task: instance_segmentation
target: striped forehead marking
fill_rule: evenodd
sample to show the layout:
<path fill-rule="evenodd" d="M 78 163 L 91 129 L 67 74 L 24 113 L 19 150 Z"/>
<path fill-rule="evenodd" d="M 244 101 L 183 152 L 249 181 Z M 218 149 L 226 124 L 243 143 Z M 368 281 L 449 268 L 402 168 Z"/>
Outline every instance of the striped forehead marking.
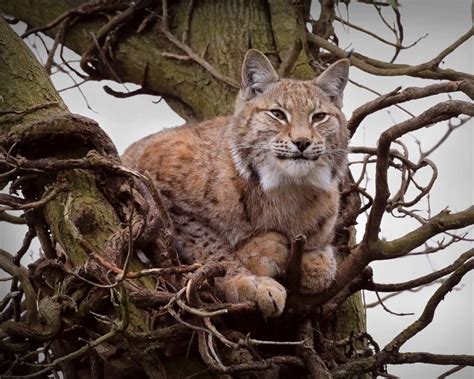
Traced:
<path fill-rule="evenodd" d="M 320 107 L 321 103 L 317 89 L 312 82 L 296 81 L 289 81 L 284 80 L 280 85 L 280 89 L 281 93 L 279 94 L 277 102 L 281 104 L 282 108 L 297 111 L 313 111 Z"/>

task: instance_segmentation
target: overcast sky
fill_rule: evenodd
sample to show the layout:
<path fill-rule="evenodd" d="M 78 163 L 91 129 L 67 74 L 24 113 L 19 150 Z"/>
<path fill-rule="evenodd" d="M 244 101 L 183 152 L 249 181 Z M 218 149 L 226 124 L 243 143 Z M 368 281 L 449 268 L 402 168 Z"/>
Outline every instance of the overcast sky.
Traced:
<path fill-rule="evenodd" d="M 121 153 L 133 141 L 163 128 L 182 124 L 182 119 L 171 111 L 164 102 L 153 104 L 157 99 L 150 96 L 139 96 L 128 99 L 117 99 L 108 95 L 101 89 L 105 83 L 120 91 L 122 86 L 109 82 L 90 82 L 81 86 L 84 95 L 92 109 L 89 109 L 83 97 L 77 89 L 60 92 L 72 112 L 87 116 L 99 122 L 111 137 Z M 471 27 L 471 2 L 467 0 L 403 0 L 401 9 L 407 44 L 428 33 L 427 37 L 412 49 L 402 51 L 396 62 L 416 64 L 424 62 L 432 58 Z M 449 354 L 474 354 L 473 307 L 473 275 L 471 274 L 442 302 L 431 325 L 405 345 L 402 351 L 424 351 Z M 431 195 L 431 208 L 434 215 L 447 206 L 453 211 L 462 211 L 473 203 L 473 122 L 454 132 L 450 139 L 431 157 L 439 168 L 439 177 Z M 399 317 L 388 314 L 379 307 L 369 309 L 367 313 L 368 329 L 382 347 L 419 316 L 427 300 L 438 286 L 436 285 L 415 293 L 407 293 L 386 301 L 387 307 L 396 312 L 414 312 L 414 316 Z M 387 283 L 400 282 L 418 277 L 450 264 L 462 253 L 472 247 L 471 243 L 461 243 L 441 253 L 430 256 L 410 257 L 388 262 L 381 262 L 370 265 L 374 268 L 376 282 Z M 366 145 L 375 146 L 377 138 L 384 129 L 407 118 L 406 114 L 396 108 L 390 108 L 390 114 L 384 111 L 367 118 L 363 127 L 350 143 L 354 146 Z M 360 53 L 382 60 L 390 60 L 394 50 L 361 33 L 338 26 L 336 30 L 342 47 L 349 47 Z M 372 77 L 352 67 L 350 76 L 355 81 L 384 93 L 398 86 L 426 86 L 430 81 L 412 78 Z M 363 5 L 350 5 L 349 21 L 390 39 L 391 35 L 372 9 Z M 449 368 L 417 364 L 391 367 L 390 373 L 406 378 L 434 378 Z M 473 46 L 471 40 L 446 59 L 443 67 L 473 73 Z M 420 141 L 425 150 L 432 146 L 443 133 L 446 124 L 440 124 L 407 137 L 403 140 L 410 146 L 415 158 L 417 150 L 416 139 Z M 348 117 L 355 108 L 374 98 L 372 94 L 349 83 L 344 100 L 344 111 Z M 413 222 L 396 222 L 391 218 L 382 224 L 382 237 L 389 239 L 397 238 L 418 225 Z M 0 231 L 1 247 L 9 251 L 17 250 L 21 240 L 18 228 L 13 229 L 2 224 Z M 447 96 L 437 96 L 403 105 L 410 111 L 417 114 L 440 101 L 447 100 Z M 53 76 L 53 82 L 58 90 L 68 87 L 72 84 L 71 79 L 64 75 L 58 74 Z M 456 378 L 474 378 L 473 369 L 465 369 L 451 377 Z M 346 8 L 340 5 L 340 17 L 347 18 Z M 366 301 L 371 304 L 375 299 L 371 293 L 366 293 Z M 467 99 L 464 95 L 454 94 L 452 98 Z M 135 85 L 127 84 L 127 89 L 134 90 Z M 359 229 L 365 225 L 362 218 L 359 222 Z M 34 245 L 31 251 L 37 251 L 38 246 Z M 426 202 L 419 206 L 426 210 Z M 315 6 L 313 15 L 319 14 Z M 29 38 L 31 44 L 35 38 Z"/>

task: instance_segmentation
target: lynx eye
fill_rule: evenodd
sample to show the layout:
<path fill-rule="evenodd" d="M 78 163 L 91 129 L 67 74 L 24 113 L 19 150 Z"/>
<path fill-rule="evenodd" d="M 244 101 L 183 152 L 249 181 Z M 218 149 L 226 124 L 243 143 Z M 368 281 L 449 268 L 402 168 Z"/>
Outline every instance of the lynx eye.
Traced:
<path fill-rule="evenodd" d="M 278 109 L 271 109 L 270 112 L 274 117 L 280 120 L 285 121 L 287 120 L 284 112 Z"/>
<path fill-rule="evenodd" d="M 320 122 L 324 120 L 328 116 L 327 114 L 323 112 L 321 112 L 313 114 L 312 118 L 312 122 Z"/>

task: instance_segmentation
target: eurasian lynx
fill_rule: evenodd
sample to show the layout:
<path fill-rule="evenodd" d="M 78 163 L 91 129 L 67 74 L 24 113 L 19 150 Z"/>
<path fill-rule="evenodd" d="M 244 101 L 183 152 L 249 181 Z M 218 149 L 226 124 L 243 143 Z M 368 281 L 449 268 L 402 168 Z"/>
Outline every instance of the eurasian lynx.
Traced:
<path fill-rule="evenodd" d="M 279 78 L 268 59 L 257 50 L 250 50 L 245 57 L 242 70 L 242 88 L 237 99 L 234 115 L 166 130 L 147 137 L 133 144 L 124 154 L 123 160 L 126 165 L 141 172 L 147 171 L 155 180 L 166 201 L 176 229 L 176 245 L 182 259 L 185 263 L 215 261 L 223 262 L 227 269 L 226 276 L 215 281 L 217 289 L 228 302 L 256 301 L 265 317 L 274 317 L 282 314 L 286 299 L 286 290 L 277 280 L 285 274 L 289 253 L 289 241 L 298 234 L 304 234 L 307 238 L 302 265 L 301 293 L 319 293 L 330 285 L 335 276 L 336 262 L 331 244 L 339 202 L 338 185 L 346 170 L 348 135 L 345 118 L 341 111 L 343 90 L 348 80 L 349 60 L 337 61 L 315 80 L 301 81 Z"/>

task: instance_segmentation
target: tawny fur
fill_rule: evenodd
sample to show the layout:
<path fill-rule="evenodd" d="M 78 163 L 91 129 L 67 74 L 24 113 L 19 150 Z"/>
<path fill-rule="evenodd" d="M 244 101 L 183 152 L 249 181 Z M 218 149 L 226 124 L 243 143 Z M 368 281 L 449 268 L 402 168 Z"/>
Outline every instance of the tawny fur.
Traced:
<path fill-rule="evenodd" d="M 227 275 L 216 282 L 217 288 L 227 301 L 236 302 L 248 300 L 256 301 L 265 317 L 278 316 L 283 311 L 286 299 L 286 290 L 277 282 L 286 272 L 291 239 L 300 233 L 306 235 L 307 243 L 303 258 L 301 291 L 305 293 L 320 293 L 332 283 L 336 270 L 336 262 L 331 244 L 339 203 L 338 183 L 345 172 L 348 136 L 344 117 L 339 108 L 340 98 L 332 98 L 331 80 L 336 80 L 341 67 L 333 69 L 326 82 L 300 81 L 278 78 L 264 56 L 254 51 L 247 56 L 243 71 L 243 88 L 239 96 L 234 115 L 162 131 L 136 142 L 124 153 L 123 162 L 134 170 L 150 173 L 166 200 L 170 214 L 175 224 L 177 247 L 183 261 L 188 263 L 195 262 L 219 261 L 227 266 Z M 309 140 L 311 144 L 303 153 L 307 159 L 293 159 L 300 153 L 294 142 L 299 139 Z M 311 115 L 323 112 L 329 116 L 323 122 L 312 122 Z M 286 120 L 281 120 L 272 113 L 272 109 L 282 110 Z"/>

